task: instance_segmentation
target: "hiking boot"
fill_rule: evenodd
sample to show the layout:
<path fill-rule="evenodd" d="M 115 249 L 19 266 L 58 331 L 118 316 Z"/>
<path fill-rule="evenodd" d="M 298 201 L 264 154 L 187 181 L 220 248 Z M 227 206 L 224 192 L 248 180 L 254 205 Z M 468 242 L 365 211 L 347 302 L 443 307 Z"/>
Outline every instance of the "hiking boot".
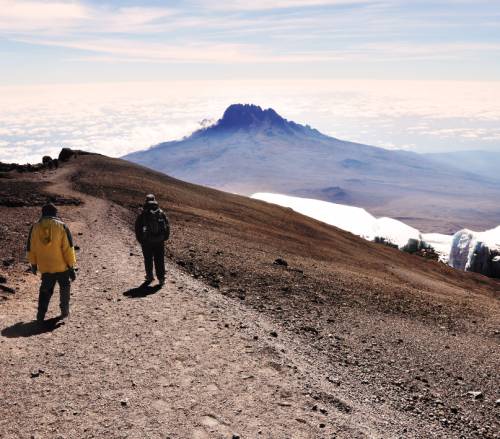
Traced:
<path fill-rule="evenodd" d="M 61 311 L 61 319 L 65 319 L 69 318 L 70 314 L 69 310 L 64 310 L 66 311 Z"/>
<path fill-rule="evenodd" d="M 154 277 L 152 276 L 146 276 L 144 281 L 144 285 L 148 285 L 152 283 L 154 281 Z"/>
<path fill-rule="evenodd" d="M 165 279 L 163 278 L 161 279 L 159 279 L 159 284 L 160 286 L 164 286 L 165 284 Z"/>

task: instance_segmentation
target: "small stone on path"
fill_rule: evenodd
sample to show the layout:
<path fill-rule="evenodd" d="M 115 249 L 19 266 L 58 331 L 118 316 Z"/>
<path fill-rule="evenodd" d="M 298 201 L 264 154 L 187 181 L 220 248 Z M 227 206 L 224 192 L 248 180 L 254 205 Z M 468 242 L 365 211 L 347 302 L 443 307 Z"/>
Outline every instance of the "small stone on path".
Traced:
<path fill-rule="evenodd" d="M 469 391 L 468 393 L 467 391 L 467 395 L 471 396 L 476 400 L 483 399 L 484 397 L 483 393 L 480 391 Z"/>

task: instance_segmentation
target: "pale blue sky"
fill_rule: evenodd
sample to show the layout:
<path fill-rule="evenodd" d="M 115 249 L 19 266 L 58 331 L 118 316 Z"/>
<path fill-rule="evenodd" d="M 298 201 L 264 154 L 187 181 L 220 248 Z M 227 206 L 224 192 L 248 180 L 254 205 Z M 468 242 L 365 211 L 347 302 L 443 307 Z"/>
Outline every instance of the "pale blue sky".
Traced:
<path fill-rule="evenodd" d="M 185 79 L 357 78 L 370 79 L 431 79 L 500 80 L 500 0 L 443 0 L 439 1 L 401 0 L 222 0 L 127 1 L 0 0 L 0 80 L 2 85 L 15 84 Z"/>
<path fill-rule="evenodd" d="M 428 152 L 473 149 L 500 150 L 500 0 L 218 0 L 126 1 L 0 0 L 0 161 L 37 161 L 46 153 L 55 154 L 61 146 L 89 149 L 116 156 L 190 134 L 203 118 L 218 119 L 228 104 L 240 102 L 272 107 L 287 118 L 316 127 L 327 134 L 344 139 L 391 148 Z"/>

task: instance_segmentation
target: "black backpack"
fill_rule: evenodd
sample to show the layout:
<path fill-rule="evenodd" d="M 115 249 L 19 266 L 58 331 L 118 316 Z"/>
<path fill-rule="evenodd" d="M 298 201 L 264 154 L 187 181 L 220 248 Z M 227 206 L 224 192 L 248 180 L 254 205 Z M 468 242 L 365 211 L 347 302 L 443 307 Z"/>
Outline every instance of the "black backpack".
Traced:
<path fill-rule="evenodd" d="M 144 212 L 143 235 L 145 243 L 159 243 L 168 239 L 169 235 L 169 227 L 168 220 L 165 214 L 160 208 L 154 211 Z"/>

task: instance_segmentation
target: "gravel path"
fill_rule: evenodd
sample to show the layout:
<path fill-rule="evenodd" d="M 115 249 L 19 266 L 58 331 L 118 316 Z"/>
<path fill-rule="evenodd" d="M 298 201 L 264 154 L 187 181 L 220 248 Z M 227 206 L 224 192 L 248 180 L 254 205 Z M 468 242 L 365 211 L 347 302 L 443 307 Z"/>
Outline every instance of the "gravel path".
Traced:
<path fill-rule="evenodd" d="M 173 267 L 168 266 L 168 281 L 164 288 L 137 289 L 143 278 L 142 257 L 128 225 L 123 222 L 121 208 L 102 200 L 74 193 L 67 187 L 65 172 L 60 172 L 52 191 L 83 198 L 83 206 L 62 208 L 62 216 L 71 228 L 78 248 L 79 274 L 72 290 L 71 318 L 64 323 L 53 321 L 42 330 L 32 320 L 36 312 L 37 280 L 33 278 L 26 284 L 31 293 L 4 305 L 0 323 L 3 329 L 0 343 L 2 384 L 0 402 L 0 437 L 5 438 L 120 438 L 233 438 L 237 437 L 296 438 L 379 436 L 369 425 L 353 421 L 342 407 L 335 416 L 329 416 L 330 407 L 317 403 L 309 376 L 314 369 L 297 354 L 290 353 L 285 336 L 273 337 L 273 324 Z M 55 292 L 47 318 L 58 316 L 58 292 Z"/>
<path fill-rule="evenodd" d="M 26 290 L 1 306 L 0 324 L 0 438 L 261 438 L 389 438 L 454 437 L 437 420 L 425 421 L 384 403 L 373 391 L 372 384 L 383 394 L 388 385 L 373 384 L 381 377 L 387 382 L 387 368 L 373 352 L 379 349 L 373 339 L 364 349 L 362 357 L 366 364 L 361 380 L 355 372 L 361 365 L 337 344 L 348 342 L 335 333 L 325 335 L 314 348 L 290 329 L 287 321 L 258 311 L 237 299 L 228 297 L 168 263 L 166 285 L 162 288 L 138 289 L 144 275 L 140 249 L 127 222 L 129 212 L 116 204 L 73 191 L 70 187 L 71 167 L 50 174 L 53 193 L 83 200 L 83 205 L 61 207 L 61 216 L 69 224 L 78 247 L 78 278 L 72 289 L 71 318 L 63 323 L 54 319 L 42 329 L 32 321 L 36 313 L 38 278 L 25 274 L 14 280 Z M 381 338 L 392 339 L 399 329 L 371 322 L 368 329 Z M 59 315 L 57 291 L 52 300 L 48 318 Z M 347 323 L 356 331 L 367 323 L 353 317 Z M 335 344 L 334 355 L 322 352 L 327 343 Z M 401 389 L 400 399 L 411 399 L 411 394 Z M 349 334 L 339 321 L 338 334 Z M 334 368 L 341 377 L 342 385 L 337 376 L 330 376 Z M 407 332 L 419 331 L 409 326 Z M 429 344 L 433 333 L 428 331 Z"/>

